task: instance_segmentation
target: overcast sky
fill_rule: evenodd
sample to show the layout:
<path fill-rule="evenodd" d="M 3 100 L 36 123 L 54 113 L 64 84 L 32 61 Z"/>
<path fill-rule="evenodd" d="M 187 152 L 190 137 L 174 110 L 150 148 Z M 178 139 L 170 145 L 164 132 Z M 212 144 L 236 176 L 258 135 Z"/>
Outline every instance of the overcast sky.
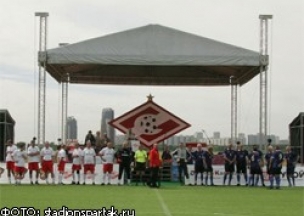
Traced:
<path fill-rule="evenodd" d="M 54 0 L 50 1 L 38 0 L 19 1 L 13 0 L 8 1 L 0 0 L 0 109 L 8 109 L 10 113 L 16 122 L 16 141 L 29 141 L 33 136 L 37 136 L 37 121 L 38 69 L 37 62 L 39 19 L 34 16 L 34 12 L 49 12 L 48 23 L 48 48 L 57 47 L 59 43 L 73 43 L 104 35 L 150 24 L 159 24 L 256 51 L 259 51 L 259 14 L 270 14 L 274 15 L 271 25 L 271 57 L 269 80 L 270 89 L 269 108 L 270 112 L 269 127 L 270 134 L 279 135 L 281 139 L 288 139 L 288 125 L 299 113 L 304 111 L 304 69 L 303 65 L 304 55 L 304 0 L 287 1 L 283 0 L 257 0 L 253 1 L 239 0 L 194 0 L 190 1 L 178 0 L 155 0 L 151 1 L 135 0 L 131 1 L 125 0 Z M 204 129 L 211 138 L 214 131 L 221 131 L 221 136 L 230 137 L 230 87 L 177 87 L 93 85 L 69 85 L 69 102 L 68 115 L 77 118 L 79 139 L 83 140 L 88 130 L 100 130 L 101 114 L 102 108 L 107 107 L 113 108 L 117 117 L 145 102 L 148 94 L 154 95 L 154 101 L 192 125 L 189 129 L 183 131 L 179 134 L 191 135 Z M 259 130 L 259 75 L 248 83 L 238 89 L 238 131 L 247 134 L 256 134 Z M 60 121 L 59 116 L 61 88 L 52 77 L 47 76 L 46 111 L 46 140 L 56 140 L 60 135 Z"/>

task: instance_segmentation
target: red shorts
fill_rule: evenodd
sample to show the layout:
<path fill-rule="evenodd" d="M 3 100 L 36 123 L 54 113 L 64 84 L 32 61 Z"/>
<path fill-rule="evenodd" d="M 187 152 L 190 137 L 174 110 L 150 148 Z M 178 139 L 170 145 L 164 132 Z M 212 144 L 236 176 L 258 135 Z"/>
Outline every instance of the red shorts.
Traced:
<path fill-rule="evenodd" d="M 7 161 L 6 164 L 6 168 L 9 170 L 14 170 L 15 168 L 15 163 L 12 161 Z"/>
<path fill-rule="evenodd" d="M 84 164 L 84 174 L 86 174 L 89 170 L 93 175 L 95 172 L 95 165 L 93 164 Z"/>
<path fill-rule="evenodd" d="M 65 160 L 64 162 L 63 160 L 59 162 L 58 165 L 58 171 L 60 172 L 64 172 L 65 164 Z"/>
<path fill-rule="evenodd" d="M 21 167 L 15 166 L 15 172 L 19 174 L 19 173 L 23 174 L 25 171 L 25 167 Z"/>
<path fill-rule="evenodd" d="M 46 173 L 51 172 L 49 173 L 53 173 L 53 161 L 43 161 L 42 164 L 42 170 Z"/>
<path fill-rule="evenodd" d="M 103 171 L 104 173 L 109 172 L 107 173 L 112 173 L 113 169 L 113 164 L 109 164 L 111 163 L 107 164 L 103 164 Z"/>
<path fill-rule="evenodd" d="M 36 171 L 40 170 L 39 169 L 39 163 L 37 162 L 29 162 L 28 165 L 28 169 L 31 171 L 35 170 Z"/>
<path fill-rule="evenodd" d="M 72 172 L 76 170 L 81 170 L 81 165 L 79 164 L 80 165 L 74 164 L 72 166 Z"/>

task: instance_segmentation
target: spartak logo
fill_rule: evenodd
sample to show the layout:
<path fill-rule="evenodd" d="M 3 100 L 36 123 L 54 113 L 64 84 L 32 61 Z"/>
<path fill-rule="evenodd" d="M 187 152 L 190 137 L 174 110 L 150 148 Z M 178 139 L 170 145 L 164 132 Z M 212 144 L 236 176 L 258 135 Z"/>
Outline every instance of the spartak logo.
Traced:
<path fill-rule="evenodd" d="M 154 143 L 158 143 L 191 126 L 191 125 L 181 119 L 163 108 L 152 101 L 153 96 L 149 95 L 147 102 L 139 106 L 117 118 L 109 122 L 110 125 L 124 133 L 130 133 L 134 134 L 135 138 L 147 147 L 151 147 Z"/>

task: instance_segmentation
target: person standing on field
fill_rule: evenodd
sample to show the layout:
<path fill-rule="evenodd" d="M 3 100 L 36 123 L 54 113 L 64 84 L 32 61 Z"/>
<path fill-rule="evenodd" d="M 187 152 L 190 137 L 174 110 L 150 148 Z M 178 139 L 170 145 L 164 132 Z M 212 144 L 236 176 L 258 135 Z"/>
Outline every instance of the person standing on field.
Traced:
<path fill-rule="evenodd" d="M 39 147 L 35 145 L 35 141 L 33 139 L 30 144 L 30 145 L 27 150 L 28 160 L 28 166 L 30 182 L 31 184 L 35 184 L 34 183 L 38 185 L 39 183 L 38 184 L 39 173 L 40 151 Z M 35 172 L 35 181 L 33 181 L 33 172 Z"/>
<path fill-rule="evenodd" d="M 51 149 L 50 144 L 47 140 L 45 143 L 45 148 L 44 146 L 40 152 L 41 159 L 40 159 L 42 170 L 45 174 L 46 183 L 49 184 L 48 177 L 49 172 L 51 175 L 52 180 L 52 184 L 55 184 L 55 177 L 53 167 L 54 152 L 52 148 Z"/>
<path fill-rule="evenodd" d="M 65 145 L 61 145 L 57 155 L 58 171 L 58 185 L 63 185 L 63 177 L 65 169 L 65 164 L 67 160 L 66 150 L 66 146 Z"/>
<path fill-rule="evenodd" d="M 89 171 L 91 173 L 92 177 L 92 184 L 95 185 L 95 171 L 96 157 L 96 153 L 92 146 L 91 145 L 91 141 L 89 140 L 86 141 L 86 146 L 83 151 L 83 155 L 84 169 L 84 178 L 83 183 L 85 186 L 86 182 L 86 177 Z"/>
<path fill-rule="evenodd" d="M 15 173 L 16 185 L 20 185 L 26 171 L 25 164 L 25 162 L 27 158 L 27 153 L 25 150 L 25 143 L 19 143 L 19 148 L 15 151 L 14 151 L 12 156 L 15 162 Z"/>
<path fill-rule="evenodd" d="M 135 164 L 136 180 L 136 185 L 138 185 L 138 182 L 142 182 L 144 185 L 143 176 L 145 174 L 147 159 L 147 152 L 144 150 L 142 145 L 140 145 L 138 150 L 135 153 L 135 157 L 134 155 L 135 160 Z"/>
<path fill-rule="evenodd" d="M 113 165 L 115 157 L 115 151 L 113 148 L 113 144 L 110 142 L 108 142 L 106 147 L 101 150 L 98 155 L 100 156 L 103 163 L 103 179 L 101 185 L 105 185 L 106 183 L 106 177 L 107 179 L 107 184 L 110 185 L 111 185 L 111 175 L 113 171 Z"/>
<path fill-rule="evenodd" d="M 13 154 L 17 149 L 16 145 L 13 144 L 12 140 L 7 140 L 6 147 L 6 163 L 7 175 L 9 183 L 9 184 L 13 183 L 11 181 L 11 177 L 12 175 L 14 179 L 15 177 L 14 172 L 15 168 L 14 165 L 15 164 L 13 159 L 12 156 Z M 16 184 L 16 180 L 15 178 L 15 182 Z"/>
<path fill-rule="evenodd" d="M 81 148 L 80 149 L 79 144 L 77 141 L 75 144 L 75 147 L 72 154 L 72 172 L 73 176 L 72 184 L 76 184 L 79 185 L 80 183 L 80 173 L 81 167 L 83 163 L 83 152 Z M 76 180 L 77 178 L 77 182 Z"/>

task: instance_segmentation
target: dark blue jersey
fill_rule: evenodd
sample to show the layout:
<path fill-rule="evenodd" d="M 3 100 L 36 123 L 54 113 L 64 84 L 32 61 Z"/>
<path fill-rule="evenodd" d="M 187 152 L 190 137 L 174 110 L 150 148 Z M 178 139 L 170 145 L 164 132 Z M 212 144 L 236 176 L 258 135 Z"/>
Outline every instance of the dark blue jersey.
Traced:
<path fill-rule="evenodd" d="M 265 155 L 265 160 L 267 164 L 267 166 L 269 166 L 271 157 L 273 153 L 271 152 L 267 152 Z"/>
<path fill-rule="evenodd" d="M 224 152 L 224 157 L 230 160 L 231 161 L 235 159 L 236 155 L 236 151 L 235 151 L 231 149 L 226 149 Z M 226 159 L 225 162 L 225 163 L 230 164 Z"/>
<path fill-rule="evenodd" d="M 249 156 L 250 164 L 251 168 L 259 168 L 260 166 L 261 157 L 259 152 L 257 151 L 253 151 Z"/>
<path fill-rule="evenodd" d="M 198 150 L 192 153 L 192 155 L 196 166 L 197 165 L 203 165 L 203 156 L 204 152 L 203 150 L 199 151 Z"/>
<path fill-rule="evenodd" d="M 187 164 L 193 164 L 194 160 L 194 158 L 193 153 L 195 152 L 191 152 L 187 150 L 186 153 L 186 160 Z"/>
<path fill-rule="evenodd" d="M 298 157 L 296 153 L 292 151 L 291 152 L 285 153 L 284 158 L 285 158 L 287 163 L 287 167 L 294 167 L 297 161 Z"/>
<path fill-rule="evenodd" d="M 245 150 L 237 150 L 236 153 L 236 163 L 239 165 L 246 165 L 246 159 L 248 156 L 248 152 Z"/>
<path fill-rule="evenodd" d="M 271 159 L 271 168 L 277 168 L 282 167 L 283 157 L 284 157 L 282 152 L 279 150 L 277 150 L 272 154 Z"/>
<path fill-rule="evenodd" d="M 211 152 L 206 151 L 204 151 L 203 156 L 203 160 L 204 158 L 207 165 L 207 167 L 211 167 L 212 165 L 212 163 L 213 155 L 209 153 Z"/>

